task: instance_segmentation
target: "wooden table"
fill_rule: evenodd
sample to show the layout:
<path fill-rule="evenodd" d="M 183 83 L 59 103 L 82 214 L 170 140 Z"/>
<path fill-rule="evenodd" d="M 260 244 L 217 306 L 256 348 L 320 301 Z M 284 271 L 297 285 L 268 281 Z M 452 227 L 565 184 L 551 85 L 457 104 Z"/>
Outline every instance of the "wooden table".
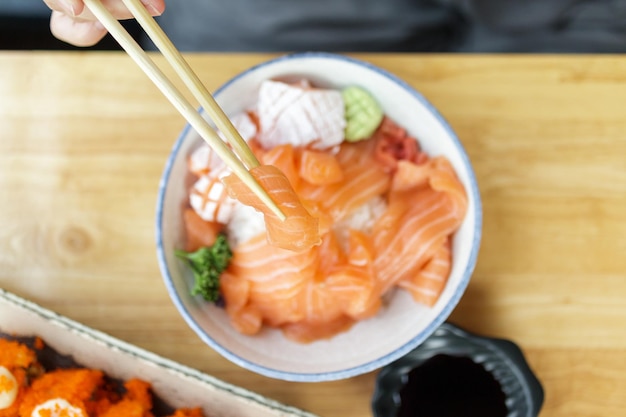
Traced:
<path fill-rule="evenodd" d="M 541 416 L 617 416 L 626 414 L 626 56 L 483 56 L 359 55 L 407 80 L 437 106 L 457 131 L 474 164 L 484 201 L 484 238 L 475 274 L 465 295 L 451 317 L 451 321 L 471 331 L 517 341 L 545 387 L 546 397 Z M 201 342 L 178 315 L 162 284 L 155 253 L 155 202 L 163 163 L 185 122 L 125 55 L 116 53 L 0 53 L 0 286 L 99 330 L 277 400 L 328 417 L 367 417 L 376 373 L 341 381 L 313 384 L 283 382 L 256 375 L 228 362 Z M 188 59 L 211 90 L 238 72 L 269 57 L 265 55 L 192 55 Z"/>

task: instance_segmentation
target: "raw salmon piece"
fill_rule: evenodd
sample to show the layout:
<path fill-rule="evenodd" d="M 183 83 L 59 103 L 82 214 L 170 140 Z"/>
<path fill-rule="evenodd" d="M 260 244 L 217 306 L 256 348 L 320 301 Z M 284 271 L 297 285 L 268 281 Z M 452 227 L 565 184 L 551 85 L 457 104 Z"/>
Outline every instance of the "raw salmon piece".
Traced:
<path fill-rule="evenodd" d="M 217 176 L 206 175 L 200 177 L 194 184 L 190 192 L 189 201 L 190 205 L 203 220 L 225 224 L 229 221 L 231 217 L 237 202 L 229 196 L 227 191 L 223 183 Z"/>
<path fill-rule="evenodd" d="M 317 273 L 322 276 L 328 276 L 336 265 L 347 263 L 347 257 L 341 246 L 336 234 L 332 231 L 331 231 L 323 235 L 322 242 L 318 248 L 319 252 L 319 260 L 317 266 Z"/>
<path fill-rule="evenodd" d="M 257 334 L 261 329 L 263 322 L 262 314 L 255 305 L 247 305 L 236 311 L 229 313 L 233 327 L 242 334 L 251 335 Z"/>
<path fill-rule="evenodd" d="M 452 260 L 450 240 L 448 238 L 430 260 L 418 273 L 413 276 L 407 277 L 398 282 L 398 286 L 410 292 L 415 301 L 431 307 L 436 303 L 444 289 L 450 273 Z"/>
<path fill-rule="evenodd" d="M 371 199 L 383 194 L 388 190 L 390 183 L 390 176 L 379 166 L 370 160 L 370 163 L 356 164 L 346 164 L 341 166 L 343 173 L 343 180 L 337 183 L 321 186 L 317 186 L 310 184 L 302 183 L 298 190 L 300 196 L 307 201 L 315 201 L 325 211 L 330 215 L 334 222 L 339 222 Z"/>
<path fill-rule="evenodd" d="M 342 279 L 342 273 L 353 267 L 359 269 L 367 266 L 363 265 L 363 255 L 369 258 L 369 254 L 365 254 L 357 249 L 347 257 L 332 231 L 324 236 L 322 244 L 316 248 L 316 270 L 312 271 L 312 279 L 308 280 L 302 301 L 305 307 L 306 314 L 304 320 L 309 323 L 326 323 L 334 321 L 344 315 L 360 294 L 355 293 L 362 292 L 360 286 Z M 350 243 L 354 246 L 360 236 L 353 238 L 351 235 Z"/>
<path fill-rule="evenodd" d="M 310 184 L 319 185 L 325 185 L 337 183 L 344 178 L 344 174 L 342 168 L 334 155 L 326 152 L 311 150 L 305 150 L 301 152 L 299 162 L 299 176 Z"/>
<path fill-rule="evenodd" d="M 186 235 L 185 248 L 186 252 L 193 252 L 203 247 L 208 247 L 213 245 L 218 235 L 224 228 L 223 224 L 203 220 L 193 209 L 189 208 L 184 210 L 183 217 L 183 221 L 185 228 Z"/>
<path fill-rule="evenodd" d="M 350 329 L 355 324 L 355 320 L 346 316 L 340 316 L 333 321 L 322 323 L 312 323 L 304 321 L 296 323 L 291 323 L 281 326 L 284 335 L 289 339 L 299 343 L 305 344 L 314 342 L 320 340 L 329 339 L 337 335 Z"/>
<path fill-rule="evenodd" d="M 344 316 L 343 311 L 343 306 L 335 298 L 335 293 L 327 284 L 326 277 L 319 276 L 308 281 L 301 296 L 301 304 L 303 305 L 304 315 L 299 321 L 311 323 L 328 323 Z"/>
<path fill-rule="evenodd" d="M 290 144 L 286 144 L 275 147 L 263 153 L 260 159 L 261 163 L 265 165 L 271 165 L 276 167 L 282 171 L 285 175 L 294 189 L 296 189 L 300 181 L 299 172 L 297 164 L 297 156 L 294 147 Z"/>
<path fill-rule="evenodd" d="M 381 294 L 374 268 L 374 250 L 369 237 L 359 231 L 351 230 L 349 237 L 348 255 L 345 263 L 336 265 L 334 269 L 330 271 L 325 283 L 332 300 L 342 308 L 342 312 L 355 319 L 364 319 L 372 316 L 379 310 L 381 303 Z"/>
<path fill-rule="evenodd" d="M 317 245 L 321 242 L 318 219 L 312 217 L 303 205 L 284 173 L 274 166 L 268 165 L 261 165 L 249 170 L 253 176 L 269 194 L 286 216 L 285 220 L 281 221 L 238 177 L 232 174 L 222 179 L 230 196 L 244 204 L 250 206 L 263 213 L 267 230 L 267 236 L 270 243 L 280 248 L 296 251 L 302 251 Z"/>
<path fill-rule="evenodd" d="M 260 311 L 254 306 L 249 303 L 250 297 L 250 282 L 239 276 L 226 271 L 220 277 L 220 292 L 225 302 L 225 309 L 231 320 L 233 327 L 243 334 L 251 335 L 258 333 L 262 325 L 262 316 Z"/>
<path fill-rule="evenodd" d="M 344 305 L 337 298 L 338 293 L 329 282 L 329 276 L 323 273 L 324 268 L 334 269 L 334 265 L 324 265 L 324 261 L 331 263 L 333 259 L 338 260 L 342 258 L 339 246 L 330 237 L 323 240 L 323 244 L 310 250 L 314 263 L 313 267 L 307 271 L 307 278 L 303 285 L 302 290 L 294 299 L 297 303 L 298 308 L 302 311 L 302 315 L 297 321 L 292 319 L 291 324 L 306 323 L 316 329 L 318 333 L 317 338 L 324 338 L 323 334 L 329 334 L 323 327 L 332 328 L 332 323 L 345 323 Z"/>
<path fill-rule="evenodd" d="M 401 280 L 416 273 L 429 261 L 446 238 L 450 234 L 458 227 L 458 223 L 447 208 L 443 205 L 438 205 L 424 215 L 416 217 L 413 221 L 407 223 L 392 239 L 389 246 L 379 249 L 380 255 L 375 263 L 380 281 L 383 286 L 383 292 Z M 391 258 L 394 262 L 389 264 Z M 406 219 L 411 218 L 407 215 Z"/>
<path fill-rule="evenodd" d="M 389 211 L 380 218 L 373 235 L 377 256 L 375 264 L 383 293 L 399 281 L 416 274 L 426 265 L 452 233 L 456 231 L 464 218 L 467 206 L 467 198 L 464 188 L 454 173 L 449 162 L 444 158 L 433 158 L 424 166 L 417 166 L 407 161 L 400 161 L 399 165 L 408 164 L 406 168 L 418 167 L 416 172 L 428 171 L 428 186 L 424 187 L 423 180 L 419 175 L 415 175 L 415 189 L 411 189 L 404 181 L 401 187 L 392 187 L 389 197 Z"/>
<path fill-rule="evenodd" d="M 259 309 L 267 322 L 276 324 L 296 321 L 302 319 L 304 315 L 304 309 L 301 300 L 301 296 L 307 283 L 315 274 L 318 259 L 317 248 L 312 248 L 306 251 L 294 252 L 272 246 L 268 243 L 264 236 L 258 236 L 238 247 L 233 249 L 233 255 L 228 271 L 239 278 L 249 281 L 249 296 L 248 303 Z M 231 285 L 227 281 L 224 285 Z"/>
<path fill-rule="evenodd" d="M 220 292 L 224 300 L 228 313 L 233 313 L 242 309 L 247 303 L 249 299 L 250 287 L 249 281 L 235 274 L 225 271 L 220 276 Z"/>
<path fill-rule="evenodd" d="M 309 88 L 270 80 L 262 83 L 260 88 L 257 109 L 261 131 L 257 137 L 264 148 L 269 149 L 276 146 L 290 143 L 295 146 L 309 146 L 316 149 L 328 149 L 340 144 L 344 139 L 345 117 L 344 103 L 340 92 L 335 90 Z"/>

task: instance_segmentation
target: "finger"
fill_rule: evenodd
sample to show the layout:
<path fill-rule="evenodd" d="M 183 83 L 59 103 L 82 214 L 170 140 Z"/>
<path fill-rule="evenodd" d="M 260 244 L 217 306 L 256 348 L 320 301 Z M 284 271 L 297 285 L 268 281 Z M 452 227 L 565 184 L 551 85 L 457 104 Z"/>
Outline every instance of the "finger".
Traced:
<path fill-rule="evenodd" d="M 102 3 L 116 19 L 120 20 L 134 18 L 121 0 L 101 0 Z M 164 0 L 141 0 L 141 1 L 152 16 L 158 16 L 162 14 L 165 8 Z M 83 12 L 78 16 L 82 19 L 97 20 L 88 7 L 84 7 Z"/>
<path fill-rule="evenodd" d="M 62 12 L 69 16 L 79 17 L 84 20 L 96 20 L 95 16 L 84 4 L 82 0 L 44 0 L 45 3 L 53 10 Z M 129 19 L 133 17 L 132 15 L 121 0 L 101 0 L 102 3 L 116 19 L 120 20 L 125 19 Z M 165 8 L 165 0 L 140 0 L 152 16 L 158 16 L 162 14 Z"/>
<path fill-rule="evenodd" d="M 50 22 L 50 28 L 52 33 L 56 38 L 76 46 L 86 47 L 95 45 L 105 36 L 107 32 L 100 22 L 89 20 L 78 20 L 59 11 L 53 11 Z"/>
<path fill-rule="evenodd" d="M 44 2 L 51 10 L 56 11 L 62 12 L 70 16 L 77 16 L 81 14 L 84 10 L 84 3 L 80 0 L 44 0 Z"/>

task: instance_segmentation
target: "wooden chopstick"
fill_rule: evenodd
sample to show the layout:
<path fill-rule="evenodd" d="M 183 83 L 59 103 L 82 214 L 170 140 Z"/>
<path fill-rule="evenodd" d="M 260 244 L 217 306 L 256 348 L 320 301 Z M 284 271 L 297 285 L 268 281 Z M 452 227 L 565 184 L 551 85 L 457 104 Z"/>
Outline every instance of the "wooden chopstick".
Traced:
<path fill-rule="evenodd" d="M 259 165 L 259 163 L 230 121 L 173 45 L 138 0 L 124 0 L 128 8 L 153 41 L 158 48 L 164 47 L 161 52 L 196 97 L 202 97 L 202 102 L 206 103 L 205 109 L 216 125 L 224 129 L 223 133 L 233 148 L 229 148 L 208 123 L 186 99 L 121 24 L 102 4 L 99 0 L 84 0 L 85 4 L 119 44 L 174 106 L 235 174 L 240 178 L 279 219 L 284 220 L 286 216 L 271 197 L 247 170 Z M 233 149 L 238 150 L 241 160 L 234 154 Z M 248 169 L 244 164 L 244 159 L 248 165 Z"/>
<path fill-rule="evenodd" d="M 250 150 L 247 144 L 240 135 L 226 115 L 184 58 L 154 19 L 139 0 L 122 0 L 131 13 L 168 61 L 216 125 L 220 131 L 225 132 L 225 136 L 237 154 L 249 169 L 259 165 L 257 158 Z"/>

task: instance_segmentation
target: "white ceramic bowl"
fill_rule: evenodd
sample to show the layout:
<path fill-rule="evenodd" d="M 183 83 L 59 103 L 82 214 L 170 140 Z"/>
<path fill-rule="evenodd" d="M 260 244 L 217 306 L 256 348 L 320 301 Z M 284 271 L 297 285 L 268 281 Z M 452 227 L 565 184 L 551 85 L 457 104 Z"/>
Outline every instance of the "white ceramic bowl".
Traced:
<path fill-rule="evenodd" d="M 300 344 L 287 340 L 279 330 L 265 329 L 257 336 L 246 336 L 238 333 L 230 324 L 226 313 L 221 309 L 189 295 L 193 277 L 185 264 L 175 257 L 173 250 L 183 244 L 183 228 L 181 212 L 187 193 L 185 186 L 186 156 L 201 140 L 198 134 L 187 125 L 176 142 L 166 164 L 159 188 L 156 225 L 158 258 L 165 284 L 174 303 L 188 324 L 206 344 L 234 363 L 265 376 L 292 381 L 321 381 L 343 379 L 375 370 L 406 354 L 425 340 L 450 314 L 466 289 L 475 265 L 480 243 L 482 219 L 479 191 L 469 159 L 458 138 L 446 121 L 426 99 L 405 82 L 393 75 L 368 63 L 340 55 L 321 53 L 300 53 L 285 56 L 260 64 L 234 77 L 214 93 L 216 99 L 227 114 L 234 114 L 254 104 L 257 89 L 263 80 L 293 75 L 306 77 L 318 85 L 333 87 L 360 85 L 373 94 L 388 115 L 419 139 L 424 150 L 430 154 L 447 156 L 467 190 L 469 205 L 465 220 L 453 239 L 453 267 L 446 288 L 433 309 L 418 305 L 403 291 L 395 292 L 391 303 L 371 319 L 357 323 L 352 329 L 329 340 Z"/>

